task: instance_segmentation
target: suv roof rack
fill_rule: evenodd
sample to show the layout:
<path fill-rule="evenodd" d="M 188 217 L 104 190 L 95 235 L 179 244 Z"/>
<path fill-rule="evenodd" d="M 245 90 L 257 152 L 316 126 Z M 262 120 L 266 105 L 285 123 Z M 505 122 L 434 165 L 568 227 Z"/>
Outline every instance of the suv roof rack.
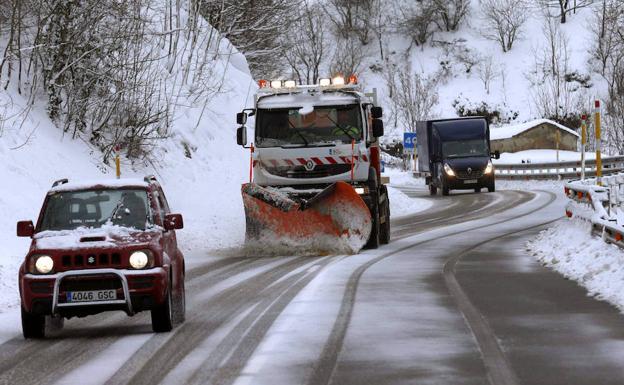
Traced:
<path fill-rule="evenodd" d="M 157 179 L 155 175 L 148 175 L 144 177 L 144 181 L 147 183 L 157 182 Z"/>
<path fill-rule="evenodd" d="M 68 183 L 70 181 L 66 178 L 61 179 L 57 180 L 53 183 L 52 188 L 56 187 L 60 185 Z"/>

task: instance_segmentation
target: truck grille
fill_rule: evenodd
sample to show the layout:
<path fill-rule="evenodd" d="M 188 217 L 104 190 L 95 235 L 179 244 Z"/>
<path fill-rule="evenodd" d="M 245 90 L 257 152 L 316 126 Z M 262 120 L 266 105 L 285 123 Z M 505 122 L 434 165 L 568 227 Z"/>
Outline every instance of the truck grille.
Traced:
<path fill-rule="evenodd" d="M 459 179 L 475 179 L 480 178 L 484 175 L 483 170 L 475 170 L 473 169 L 471 173 L 468 173 L 467 170 L 462 170 L 457 172 L 457 175 Z"/>
<path fill-rule="evenodd" d="M 107 254 L 109 253 L 101 253 L 99 254 L 87 254 L 67 255 L 63 255 L 61 259 L 63 267 L 68 268 L 81 267 L 79 268 L 92 267 L 96 268 L 103 267 L 117 266 L 121 265 L 121 255 L 118 253 Z"/>
<path fill-rule="evenodd" d="M 274 175 L 287 178 L 299 178 L 303 179 L 308 178 L 321 178 L 350 172 L 351 168 L 351 164 L 331 164 L 327 165 L 316 165 L 313 170 L 309 171 L 303 166 L 287 167 L 281 167 L 267 168 L 268 172 Z"/>

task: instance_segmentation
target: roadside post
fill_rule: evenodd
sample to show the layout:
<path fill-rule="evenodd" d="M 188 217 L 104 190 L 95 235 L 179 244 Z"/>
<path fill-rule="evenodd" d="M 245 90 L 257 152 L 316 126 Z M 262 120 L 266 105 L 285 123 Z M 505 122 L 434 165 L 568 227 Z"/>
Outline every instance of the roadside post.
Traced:
<path fill-rule="evenodd" d="M 414 132 L 404 132 L 404 136 L 403 145 L 404 151 L 406 151 L 411 159 L 413 159 L 414 163 L 413 170 L 415 173 L 416 169 L 415 144 L 416 144 L 416 133 Z"/>
<path fill-rule="evenodd" d="M 118 143 L 114 148 L 115 156 L 116 177 L 118 179 L 120 179 L 121 174 L 120 163 L 120 155 L 121 147 Z"/>
<path fill-rule="evenodd" d="M 585 180 L 585 154 L 587 138 L 587 125 L 586 123 L 587 119 L 587 115 L 583 114 L 581 117 L 581 180 Z"/>
<path fill-rule="evenodd" d="M 595 146 L 596 156 L 596 167 L 597 185 L 602 186 L 602 171 L 601 148 L 601 107 L 600 100 L 595 100 L 595 108 L 594 112 L 595 118 L 595 132 L 596 142 Z"/>

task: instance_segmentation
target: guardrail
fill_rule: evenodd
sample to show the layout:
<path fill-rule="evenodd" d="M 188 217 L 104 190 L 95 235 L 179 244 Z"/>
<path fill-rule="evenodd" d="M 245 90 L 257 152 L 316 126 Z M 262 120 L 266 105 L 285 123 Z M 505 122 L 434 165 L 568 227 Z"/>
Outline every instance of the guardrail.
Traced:
<path fill-rule="evenodd" d="M 595 178 L 567 182 L 563 190 L 570 201 L 566 206 L 566 216 L 570 218 L 575 217 L 590 222 L 592 226 L 591 233 L 601 237 L 605 242 L 613 244 L 624 249 L 624 227 L 621 220 L 623 212 L 622 207 L 624 203 L 624 173 L 603 177 L 603 186 L 597 186 Z"/>
<path fill-rule="evenodd" d="M 495 174 L 497 179 L 508 180 L 555 179 L 553 180 L 580 178 L 582 169 L 580 160 L 578 161 L 550 162 L 539 163 L 507 164 L 495 163 Z M 609 175 L 619 173 L 624 171 L 624 156 L 615 156 L 602 158 L 603 170 L 603 175 Z M 596 164 L 595 160 L 586 160 L 585 169 L 585 177 L 591 177 L 596 176 Z"/>

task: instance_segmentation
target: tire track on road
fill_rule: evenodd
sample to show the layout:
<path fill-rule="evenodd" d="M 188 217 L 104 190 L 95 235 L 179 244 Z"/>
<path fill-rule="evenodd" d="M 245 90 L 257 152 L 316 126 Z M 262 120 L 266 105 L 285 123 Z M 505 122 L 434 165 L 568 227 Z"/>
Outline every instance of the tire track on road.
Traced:
<path fill-rule="evenodd" d="M 438 241 L 443 238 L 447 238 L 470 231 L 494 226 L 530 215 L 550 205 L 556 198 L 555 194 L 548 192 L 541 192 L 551 196 L 549 200 L 531 211 L 507 218 L 485 225 L 480 225 L 467 229 L 455 231 L 436 238 L 417 242 L 401 248 L 381 255 L 367 262 L 356 269 L 349 277 L 338 314 L 330 335 L 316 364 L 307 382 L 308 385 L 331 384 L 331 380 L 337 365 L 340 352 L 342 349 L 355 304 L 358 286 L 364 272 L 377 263 L 391 256 L 402 252 L 423 244 Z"/>

